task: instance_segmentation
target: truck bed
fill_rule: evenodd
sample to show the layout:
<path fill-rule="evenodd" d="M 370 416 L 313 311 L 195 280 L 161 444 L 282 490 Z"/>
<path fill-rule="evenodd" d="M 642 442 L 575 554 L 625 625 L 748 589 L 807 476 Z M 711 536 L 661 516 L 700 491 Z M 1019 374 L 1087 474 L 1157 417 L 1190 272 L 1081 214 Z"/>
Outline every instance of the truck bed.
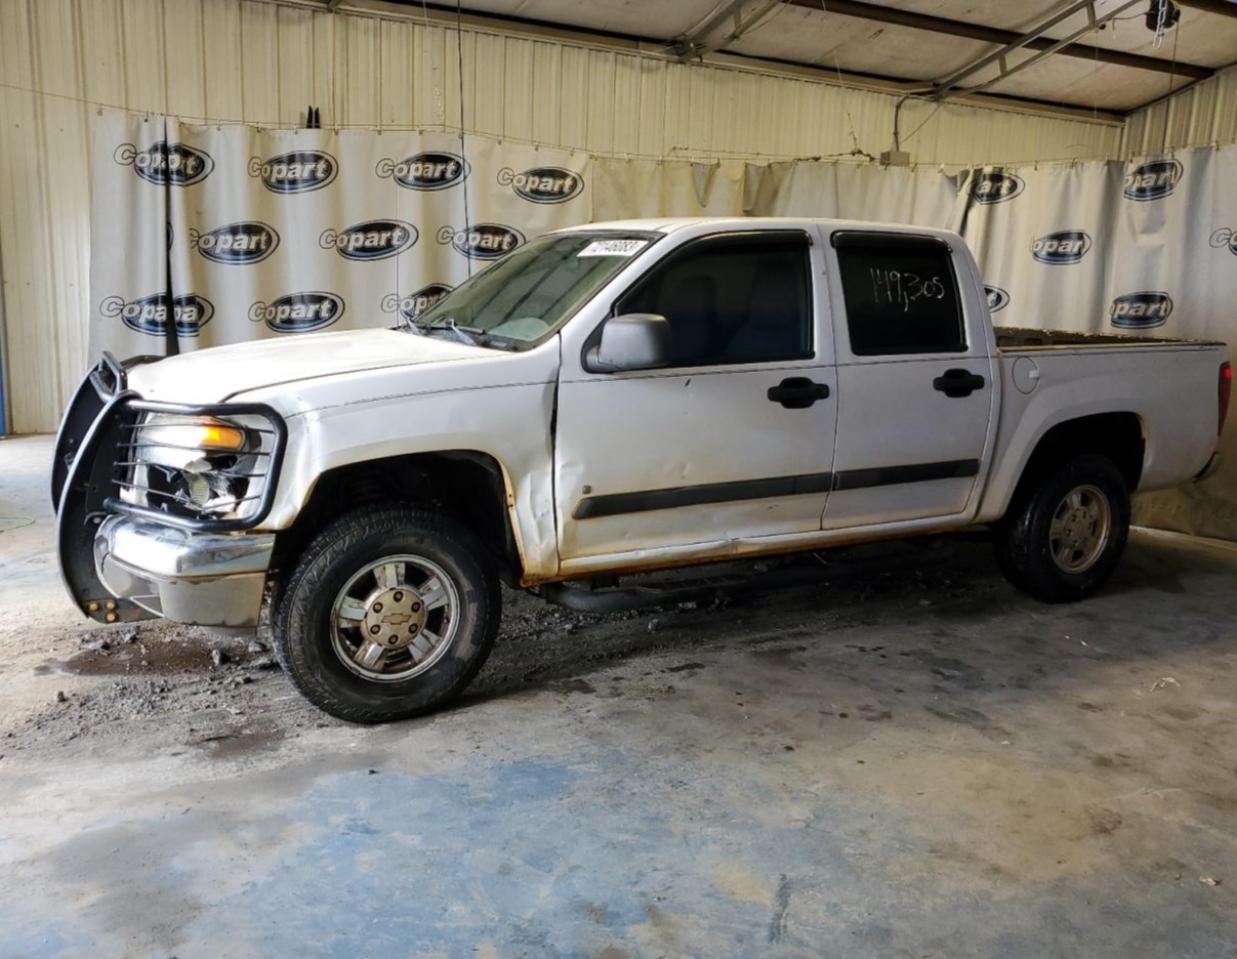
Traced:
<path fill-rule="evenodd" d="M 1139 346 L 1209 346 L 1224 345 L 1215 341 L 1207 341 L 1117 333 L 1084 333 L 1056 330 L 1007 327 L 995 327 L 997 347 L 1003 352 L 1035 350 L 1065 347 L 1074 348 L 1084 347 Z"/>

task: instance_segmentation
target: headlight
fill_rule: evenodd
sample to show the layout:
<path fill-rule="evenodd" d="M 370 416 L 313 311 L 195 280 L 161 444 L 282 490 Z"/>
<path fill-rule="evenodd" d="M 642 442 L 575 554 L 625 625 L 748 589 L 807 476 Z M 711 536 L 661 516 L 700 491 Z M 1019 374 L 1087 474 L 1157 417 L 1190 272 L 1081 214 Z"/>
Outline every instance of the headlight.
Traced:
<path fill-rule="evenodd" d="M 205 417 L 199 418 L 181 418 L 166 414 L 153 414 L 144 429 L 144 441 L 155 445 L 164 444 L 171 448 L 218 451 L 241 452 L 246 448 L 248 439 L 244 428 L 228 421 Z"/>
<path fill-rule="evenodd" d="M 123 446 L 119 484 L 121 501 L 189 519 L 243 521 L 256 515 L 261 506 L 276 437 L 269 418 L 251 414 L 222 417 L 149 412 L 139 413 Z"/>

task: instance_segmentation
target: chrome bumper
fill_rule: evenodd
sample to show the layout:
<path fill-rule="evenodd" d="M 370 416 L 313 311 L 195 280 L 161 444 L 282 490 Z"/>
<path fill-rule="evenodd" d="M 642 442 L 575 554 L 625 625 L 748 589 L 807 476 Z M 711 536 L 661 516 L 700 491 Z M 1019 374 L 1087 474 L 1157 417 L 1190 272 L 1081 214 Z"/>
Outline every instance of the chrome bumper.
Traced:
<path fill-rule="evenodd" d="M 275 536 L 271 534 L 213 534 L 193 532 L 113 514 L 100 525 L 94 540 L 95 571 L 103 586 L 118 599 L 127 599 L 151 612 L 176 622 L 209 626 L 245 627 L 257 625 Z"/>

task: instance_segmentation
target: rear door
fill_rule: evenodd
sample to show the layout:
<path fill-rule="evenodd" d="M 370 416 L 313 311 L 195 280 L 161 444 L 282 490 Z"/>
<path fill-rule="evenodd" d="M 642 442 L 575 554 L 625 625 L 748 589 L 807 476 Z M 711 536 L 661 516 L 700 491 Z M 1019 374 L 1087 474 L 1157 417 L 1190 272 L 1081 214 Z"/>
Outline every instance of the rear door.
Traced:
<path fill-rule="evenodd" d="M 998 385 L 985 326 L 989 318 L 970 275 L 959 276 L 950 242 L 938 236 L 889 232 L 841 230 L 828 234 L 828 264 L 837 351 L 837 429 L 833 489 L 822 520 L 825 529 L 938 518 L 962 521 L 973 511 L 977 480 L 992 426 Z"/>

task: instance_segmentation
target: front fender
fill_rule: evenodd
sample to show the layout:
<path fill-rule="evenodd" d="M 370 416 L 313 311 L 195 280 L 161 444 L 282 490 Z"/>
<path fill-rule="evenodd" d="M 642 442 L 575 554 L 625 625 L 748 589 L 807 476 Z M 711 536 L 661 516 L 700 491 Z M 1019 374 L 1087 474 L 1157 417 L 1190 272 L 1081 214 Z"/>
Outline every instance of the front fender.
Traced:
<path fill-rule="evenodd" d="M 289 528 L 309 500 L 319 479 L 331 470 L 406 455 L 457 452 L 481 453 L 494 459 L 502 470 L 508 513 L 526 577 L 535 580 L 553 576 L 559 568 L 554 521 L 552 471 L 553 444 L 551 431 L 556 385 L 553 381 L 469 390 L 450 390 L 382 398 L 311 410 L 286 416 L 289 431 L 287 451 L 272 509 L 260 529 L 274 531 Z"/>

